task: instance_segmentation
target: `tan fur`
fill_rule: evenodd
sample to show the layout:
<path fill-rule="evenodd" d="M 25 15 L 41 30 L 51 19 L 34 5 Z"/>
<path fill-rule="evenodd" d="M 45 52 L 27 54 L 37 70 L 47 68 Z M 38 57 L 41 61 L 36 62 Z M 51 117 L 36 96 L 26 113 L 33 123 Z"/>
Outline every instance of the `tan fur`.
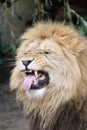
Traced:
<path fill-rule="evenodd" d="M 61 112 L 61 111 L 65 110 L 66 103 L 67 104 L 73 109 L 71 110 L 79 111 L 82 118 L 82 120 L 87 121 L 87 99 L 86 101 L 87 95 L 87 43 L 86 39 L 79 34 L 73 27 L 66 26 L 62 24 L 58 23 L 54 23 L 48 22 L 49 23 L 42 22 L 35 25 L 30 29 L 29 29 L 21 36 L 22 43 L 17 52 L 17 59 L 16 66 L 13 71 L 12 73 L 11 80 L 11 89 L 17 89 L 17 99 L 22 101 L 23 102 L 26 113 L 29 114 L 31 122 L 35 123 L 35 120 L 40 120 L 35 118 L 38 117 L 42 121 L 38 124 L 37 128 L 31 128 L 31 130 L 67 130 L 69 129 L 65 126 L 60 128 L 59 127 L 54 128 L 54 124 L 55 124 L 58 118 L 58 115 L 60 118 Z M 38 66 L 38 69 L 43 70 L 48 72 L 51 78 L 50 77 L 50 82 L 48 86 L 46 86 L 46 91 L 43 97 L 41 98 L 28 98 L 22 88 L 23 81 L 24 79 L 24 74 L 18 70 L 20 65 L 19 62 L 22 58 L 27 58 L 32 56 L 35 60 L 33 64 Z M 44 53 L 42 52 L 47 50 L 51 51 L 53 52 L 47 55 L 47 56 L 43 54 Z M 69 128 L 72 128 L 68 130 L 78 130 L 81 128 L 74 129 L 71 127 Z M 86 130 L 87 126 L 83 129 Z M 62 125 L 62 120 L 61 123 Z"/>

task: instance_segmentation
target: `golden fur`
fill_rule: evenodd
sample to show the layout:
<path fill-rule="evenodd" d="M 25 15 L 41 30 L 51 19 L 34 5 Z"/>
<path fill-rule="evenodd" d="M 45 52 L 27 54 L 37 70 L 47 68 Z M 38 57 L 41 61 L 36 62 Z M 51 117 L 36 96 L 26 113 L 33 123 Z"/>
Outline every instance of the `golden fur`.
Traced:
<path fill-rule="evenodd" d="M 86 39 L 79 34 L 73 27 L 63 25 L 63 24 L 58 23 L 44 22 L 40 22 L 42 23 L 38 23 L 31 28 L 26 31 L 21 37 L 22 43 L 17 52 L 17 59 L 16 66 L 13 71 L 12 73 L 11 80 L 11 89 L 17 89 L 17 99 L 22 101 L 26 112 L 29 115 L 31 128 L 30 130 L 87 130 L 87 98 L 87 47 L 87 43 Z M 40 98 L 37 94 L 37 96 L 34 96 L 34 94 L 37 90 L 32 93 L 30 92 L 31 97 L 26 96 L 26 94 L 23 90 L 22 88 L 24 77 L 24 73 L 19 71 L 20 64 L 20 60 L 22 60 L 22 58 L 30 58 L 28 57 L 32 57 L 35 59 L 31 67 L 31 70 L 33 65 L 33 69 L 42 70 L 48 72 L 50 79 L 49 83 L 46 87 L 46 89 L 44 93 Z M 45 54 L 44 51 L 49 51 L 49 54 Z M 80 126 L 79 122 L 83 122 L 83 124 Z M 84 125 L 84 121 L 86 125 Z"/>

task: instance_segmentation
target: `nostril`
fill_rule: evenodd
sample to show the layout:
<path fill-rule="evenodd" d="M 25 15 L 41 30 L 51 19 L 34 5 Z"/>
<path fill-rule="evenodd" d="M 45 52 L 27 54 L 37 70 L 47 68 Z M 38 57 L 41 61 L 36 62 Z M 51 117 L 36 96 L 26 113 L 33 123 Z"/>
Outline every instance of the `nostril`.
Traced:
<path fill-rule="evenodd" d="M 33 61 L 31 60 L 22 60 L 23 65 L 27 66 L 28 65 Z"/>

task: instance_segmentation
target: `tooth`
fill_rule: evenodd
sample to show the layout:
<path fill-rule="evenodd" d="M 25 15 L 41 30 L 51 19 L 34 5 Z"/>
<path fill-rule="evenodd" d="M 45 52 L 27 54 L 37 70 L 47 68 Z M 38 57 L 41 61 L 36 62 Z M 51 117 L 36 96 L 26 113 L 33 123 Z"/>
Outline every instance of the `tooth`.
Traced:
<path fill-rule="evenodd" d="M 35 76 L 34 79 L 34 84 L 37 84 L 37 81 Z"/>
<path fill-rule="evenodd" d="M 32 70 L 27 70 L 29 71 L 25 71 L 28 72 L 32 73 Z"/>
<path fill-rule="evenodd" d="M 35 70 L 34 72 L 35 76 L 36 79 L 38 76 L 38 71 Z"/>

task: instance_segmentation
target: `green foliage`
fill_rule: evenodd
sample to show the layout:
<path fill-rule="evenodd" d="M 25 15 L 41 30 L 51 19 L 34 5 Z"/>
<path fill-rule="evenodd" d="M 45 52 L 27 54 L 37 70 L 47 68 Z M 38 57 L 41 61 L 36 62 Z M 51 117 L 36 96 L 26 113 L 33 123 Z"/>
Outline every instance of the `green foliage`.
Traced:
<path fill-rule="evenodd" d="M 8 57 L 14 59 L 16 54 L 16 52 L 15 54 L 16 50 L 20 44 L 20 40 L 15 39 L 14 42 L 15 43 L 12 43 L 0 44 L 0 64 L 2 64 L 4 60 L 4 58 L 7 58 L 5 57 L 9 58 Z"/>
<path fill-rule="evenodd" d="M 16 50 L 20 44 L 20 40 L 16 38 L 14 33 L 13 30 L 9 30 L 11 31 L 9 32 L 11 36 L 11 39 L 9 43 L 5 42 L 7 43 L 1 43 L 1 39 L 6 35 L 5 32 L 5 30 L 3 30 L 0 28 L 0 64 L 2 64 L 6 57 L 7 59 L 8 57 L 12 59 L 16 58 L 15 57 L 15 54 Z M 8 23 L 7 19 L 6 18 L 7 4 L 6 2 L 5 2 L 0 9 L 0 23 L 1 25 L 0 26 L 4 27 L 5 28 Z M 13 16 L 13 13 L 12 14 Z"/>
<path fill-rule="evenodd" d="M 79 14 L 74 11 L 76 10 L 71 9 L 69 4 L 68 0 L 65 2 L 65 10 L 66 22 L 68 18 L 68 20 L 69 24 L 73 24 L 73 16 L 74 16 L 76 21 L 75 22 L 76 24 L 75 25 L 79 30 L 82 35 L 87 35 L 87 16 L 83 16 L 85 17 L 79 15 Z"/>
<path fill-rule="evenodd" d="M 87 22 L 84 18 L 80 17 L 82 18 L 79 18 L 79 29 L 82 35 L 87 35 Z"/>
<path fill-rule="evenodd" d="M 34 21 L 48 20 L 57 21 L 56 14 L 58 17 L 59 13 L 59 10 L 63 9 L 62 16 L 63 16 L 62 21 L 63 22 L 65 22 L 65 24 L 72 24 L 78 28 L 82 35 L 87 35 L 87 15 L 83 16 L 80 16 L 76 11 L 72 9 L 69 2 L 71 1 L 67 0 L 62 0 L 64 1 L 60 0 L 35 0 L 36 7 L 35 9 L 35 13 L 33 15 L 32 23 L 36 22 Z M 17 48 L 20 44 L 20 41 L 16 38 L 14 33 L 12 29 L 10 29 L 11 39 L 11 41 L 10 42 L 5 44 L 6 43 L 1 44 L 0 42 L 0 65 L 3 61 L 4 57 L 8 57 L 6 56 L 13 58 L 15 57 L 15 53 Z M 2 23 L 1 27 L 2 26 L 5 28 L 6 24 L 8 24 L 8 20 L 6 18 L 7 5 L 6 0 L 0 9 L 0 25 L 1 23 L 2 22 Z M 11 5 L 11 12 L 10 12 L 12 16 L 13 18 L 14 16 L 14 8 L 12 3 Z M 0 30 L 0 40 L 1 42 L 1 38 L 5 35 L 5 30 L 4 31 Z M 4 18 L 4 21 L 2 21 L 1 20 L 2 19 Z M 70 0 L 72 1 L 74 0 Z M 60 4 L 61 3 L 63 4 Z"/>
<path fill-rule="evenodd" d="M 64 1 L 60 0 L 54 0 L 56 1 L 52 0 L 36 0 L 36 5 L 37 5 L 36 7 L 37 11 L 36 15 L 37 13 L 36 17 L 37 17 L 39 21 L 43 19 L 49 19 L 54 21 L 54 19 L 52 19 L 52 14 L 54 11 L 54 16 L 56 12 L 52 9 L 55 9 L 55 7 L 57 11 L 58 10 L 61 8 L 63 8 L 64 11 L 62 15 L 64 16 L 63 19 L 63 21 L 67 24 L 72 24 L 78 28 L 82 35 L 87 35 L 87 15 L 84 17 L 79 15 L 76 11 L 71 8 L 69 2 L 71 1 L 69 0 L 62 0 Z M 55 19 L 56 21 L 58 20 L 56 19 Z M 75 22 L 75 23 L 73 22 L 74 20 Z M 61 2 L 62 4 L 59 3 Z M 74 0 L 70 0 L 72 1 Z"/>

